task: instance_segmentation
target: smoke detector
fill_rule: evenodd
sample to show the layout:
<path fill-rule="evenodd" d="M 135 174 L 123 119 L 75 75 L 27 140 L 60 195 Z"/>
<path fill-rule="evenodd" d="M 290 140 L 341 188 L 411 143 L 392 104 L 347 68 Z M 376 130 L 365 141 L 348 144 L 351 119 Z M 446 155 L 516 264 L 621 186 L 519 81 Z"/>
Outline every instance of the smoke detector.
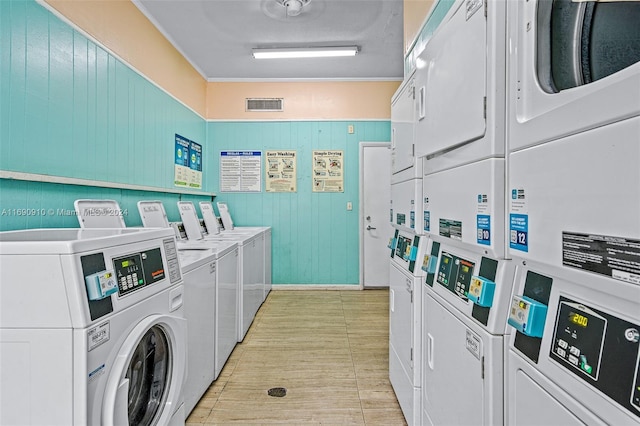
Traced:
<path fill-rule="evenodd" d="M 275 0 L 285 8 L 287 16 L 291 17 L 300 15 L 303 9 L 311 0 Z"/>

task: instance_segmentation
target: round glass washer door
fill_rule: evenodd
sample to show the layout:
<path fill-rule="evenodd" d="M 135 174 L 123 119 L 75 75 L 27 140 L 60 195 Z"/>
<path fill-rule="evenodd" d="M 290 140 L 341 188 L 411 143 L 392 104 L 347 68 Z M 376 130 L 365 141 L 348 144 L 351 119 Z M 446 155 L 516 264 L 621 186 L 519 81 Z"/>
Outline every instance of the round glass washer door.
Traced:
<path fill-rule="evenodd" d="M 128 412 L 129 424 L 143 426 L 155 424 L 159 415 L 160 408 L 164 406 L 171 380 L 171 349 L 168 338 L 163 328 L 158 325 L 154 325 L 143 336 L 136 347 L 126 371 L 125 377 L 129 380 L 128 399 Z"/>

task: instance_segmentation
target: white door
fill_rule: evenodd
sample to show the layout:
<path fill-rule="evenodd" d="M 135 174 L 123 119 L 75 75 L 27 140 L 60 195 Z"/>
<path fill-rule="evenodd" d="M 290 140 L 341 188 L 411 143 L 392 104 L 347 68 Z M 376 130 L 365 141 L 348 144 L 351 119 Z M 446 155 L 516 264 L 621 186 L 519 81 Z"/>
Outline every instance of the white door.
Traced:
<path fill-rule="evenodd" d="M 389 262 L 390 252 L 387 246 L 389 240 L 393 235 L 393 230 L 389 221 L 390 197 L 390 180 L 391 172 L 390 143 L 372 143 L 360 142 L 360 243 L 360 288 L 379 287 L 389 287 Z"/>

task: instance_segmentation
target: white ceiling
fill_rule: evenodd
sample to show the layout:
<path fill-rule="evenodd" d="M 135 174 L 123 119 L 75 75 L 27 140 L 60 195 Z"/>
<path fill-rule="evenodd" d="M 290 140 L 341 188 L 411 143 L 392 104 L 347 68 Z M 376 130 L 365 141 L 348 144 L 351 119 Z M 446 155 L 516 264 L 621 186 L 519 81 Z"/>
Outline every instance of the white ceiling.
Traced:
<path fill-rule="evenodd" d="M 310 0 L 298 16 L 287 16 L 285 7 L 274 0 L 132 0 L 136 5 L 207 80 L 214 81 L 325 79 L 364 80 L 403 80 L 403 0 Z M 355 57 L 263 60 L 254 59 L 251 54 L 253 48 L 305 47 L 314 46 L 341 46 L 357 45 L 361 51 Z"/>

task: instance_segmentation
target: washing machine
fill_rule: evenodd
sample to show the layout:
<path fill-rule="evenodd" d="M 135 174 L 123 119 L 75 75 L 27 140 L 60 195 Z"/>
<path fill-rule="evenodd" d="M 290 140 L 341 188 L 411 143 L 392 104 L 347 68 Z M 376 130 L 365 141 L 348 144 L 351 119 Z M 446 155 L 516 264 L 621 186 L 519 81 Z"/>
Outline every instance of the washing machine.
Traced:
<path fill-rule="evenodd" d="M 260 236 L 239 233 L 235 234 L 204 236 L 202 232 L 202 227 L 194 206 L 192 202 L 178 202 L 178 206 L 187 236 L 190 241 L 211 241 L 212 245 L 220 241 L 232 241 L 238 244 L 238 271 L 237 306 L 238 317 L 237 326 L 237 342 L 242 342 L 263 300 L 264 291 L 262 262 L 265 258 L 260 254 L 262 250 Z"/>
<path fill-rule="evenodd" d="M 226 225 L 221 228 L 215 229 L 219 222 L 216 216 L 211 203 L 207 202 L 200 202 L 199 204 L 205 231 L 205 240 L 208 236 L 214 238 L 219 237 L 223 239 L 233 239 L 237 234 L 255 237 L 256 244 L 254 252 L 251 256 L 252 260 L 253 268 L 261 269 L 262 297 L 260 304 L 265 300 L 267 295 L 271 289 L 271 268 L 270 264 L 271 260 L 271 227 L 234 227 L 228 208 L 226 203 L 218 203 L 218 207 L 221 217 L 221 222 Z M 209 231 L 213 228 L 213 232 Z"/>
<path fill-rule="evenodd" d="M 235 227 L 232 218 L 229 207 L 226 202 L 217 202 L 217 206 L 220 218 L 223 225 L 222 232 L 233 231 L 237 230 L 241 232 L 245 231 L 253 231 L 262 232 L 264 236 L 264 285 L 263 302 L 272 288 L 272 228 L 268 226 L 260 227 Z M 210 204 L 201 202 L 200 206 L 205 224 L 207 221 L 206 217 L 209 216 L 209 221 L 212 221 L 216 214 L 212 211 L 208 214 Z"/>
<path fill-rule="evenodd" d="M 421 348 L 422 283 L 426 268 L 425 257 L 429 238 L 404 231 L 396 230 L 395 237 L 395 243 L 391 250 L 391 260 L 389 284 L 389 378 L 408 425 L 419 425 L 421 420 L 421 363 L 422 355 Z"/>
<path fill-rule="evenodd" d="M 187 417 L 210 385 L 218 376 L 236 344 L 235 333 L 228 336 L 224 334 L 217 340 L 217 294 L 225 295 L 224 304 L 230 298 L 234 301 L 236 296 L 234 284 L 238 278 L 229 274 L 237 273 L 237 245 L 231 241 L 217 244 L 178 246 L 178 257 L 183 278 L 184 290 L 184 316 L 187 321 L 187 374 L 183 392 L 185 412 Z M 116 200 L 95 200 L 79 199 L 74 202 L 80 223 L 86 228 L 117 228 L 125 223 L 113 220 L 113 213 L 121 210 Z M 137 204 L 144 224 L 170 230 L 162 203 L 155 201 L 148 202 L 142 201 Z M 231 280 L 217 284 L 217 268 L 222 268 L 221 274 Z M 225 311 L 219 316 L 232 317 L 235 327 L 235 314 Z"/>
<path fill-rule="evenodd" d="M 195 245 L 186 244 L 182 250 L 178 244 L 178 251 L 185 287 L 185 316 L 188 322 L 189 367 L 187 384 L 185 390 L 185 406 L 189 414 L 212 381 L 218 378 L 221 371 L 237 343 L 237 327 L 238 251 L 237 244 L 232 241 L 215 243 L 209 242 L 196 244 L 197 250 L 189 249 Z M 170 227 L 162 201 L 139 201 L 137 205 L 144 226 L 150 228 L 166 228 Z"/>
<path fill-rule="evenodd" d="M 640 285 L 595 275 L 585 271 L 576 271 L 533 261 L 525 261 L 518 264 L 508 322 L 513 331 L 509 344 L 507 381 L 510 398 L 507 410 L 508 425 L 640 425 Z"/>
<path fill-rule="evenodd" d="M 173 231 L 158 229 L 35 229 L 0 233 L 0 279 L 2 283 L 0 312 L 0 424 L 79 425 L 94 424 L 183 425 L 185 417 L 182 391 L 186 372 L 186 321 L 183 314 L 183 286 Z"/>
<path fill-rule="evenodd" d="M 492 425 L 503 424 L 505 352 L 508 331 L 506 322 L 513 280 L 513 262 L 497 257 L 485 248 L 444 237 L 432 235 L 430 257 L 438 260 L 427 272 L 423 287 L 423 325 L 422 331 L 423 353 L 422 376 L 422 424 L 427 425 L 447 424 L 452 425 Z"/>

